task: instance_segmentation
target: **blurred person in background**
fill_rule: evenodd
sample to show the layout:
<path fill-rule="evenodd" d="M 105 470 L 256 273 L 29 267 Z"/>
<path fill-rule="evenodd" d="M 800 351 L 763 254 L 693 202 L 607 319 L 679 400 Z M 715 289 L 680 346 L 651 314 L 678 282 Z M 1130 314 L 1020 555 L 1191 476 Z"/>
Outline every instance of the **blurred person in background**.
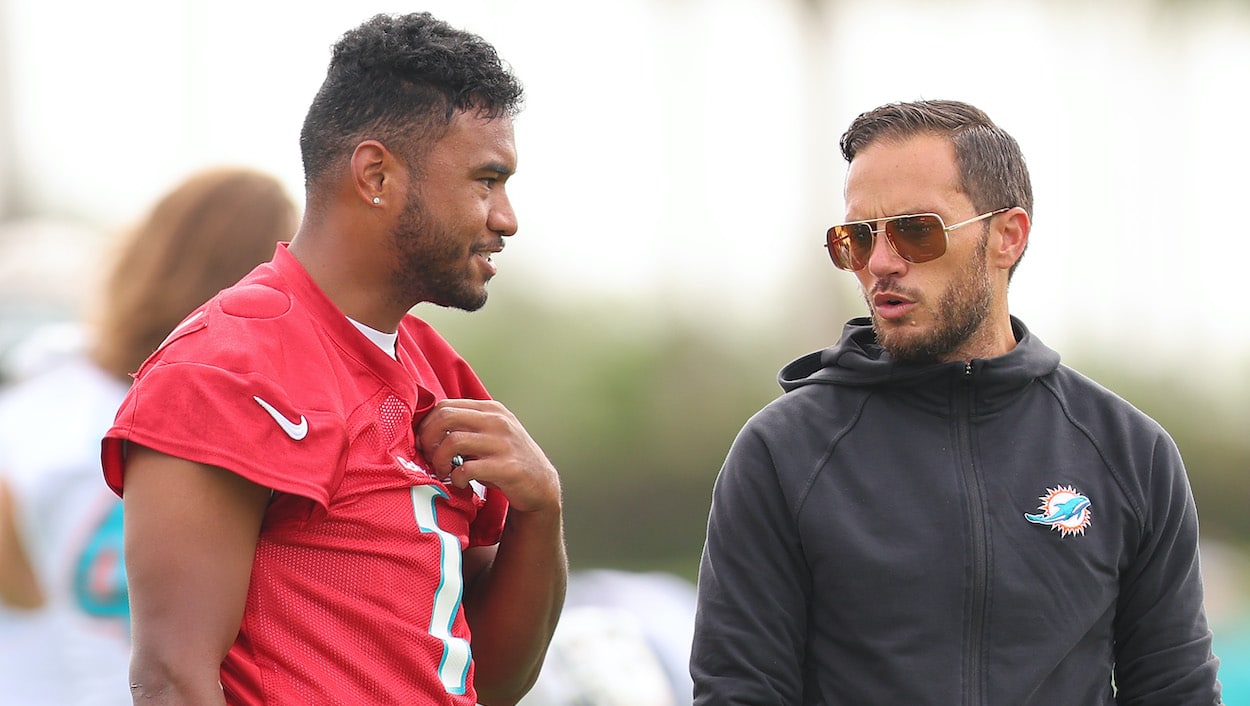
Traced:
<path fill-rule="evenodd" d="M 31 218 L 4 222 L 0 229 L 0 397 L 3 390 L 70 356 L 82 356 L 82 322 L 99 257 L 101 234 L 80 224 L 57 219 Z M 50 691 L 63 677 L 58 648 L 48 636 L 55 621 L 50 611 L 34 609 L 29 597 L 39 593 L 21 585 L 29 573 L 26 550 L 15 530 L 0 531 L 0 579 L 19 577 L 8 589 L 9 599 L 0 598 L 0 677 L 5 702 L 47 704 Z M 12 523 L 11 495 L 6 486 L 0 487 L 0 527 Z"/>
<path fill-rule="evenodd" d="M 692 582 L 670 573 L 593 569 L 574 572 L 570 575 L 566 602 L 538 681 L 519 706 L 690 706 L 692 687 L 688 669 L 696 593 Z"/>
<path fill-rule="evenodd" d="M 83 346 L 82 323 L 90 296 L 98 289 L 100 252 L 104 238 L 97 230 L 74 221 L 43 217 L 29 217 L 0 223 L 0 386 L 13 384 L 67 355 L 80 355 Z"/>
<path fill-rule="evenodd" d="M 122 503 L 100 479 L 100 442 L 141 363 L 189 313 L 269 257 L 277 243 L 290 238 L 298 223 L 295 204 L 274 177 L 251 169 L 224 167 L 197 172 L 164 196 L 122 240 L 82 337 L 85 346 L 74 356 L 57 347 L 55 355 L 20 366 L 24 376 L 0 395 L 0 598 L 8 610 L 31 612 L 42 628 L 7 651 L 11 657 L 2 663 L 4 702 L 66 706 L 132 703 L 126 672 L 130 650 L 127 589 L 122 560 Z M 30 337 L 46 338 L 38 329 Z"/>
<path fill-rule="evenodd" d="M 697 705 L 939 703 L 1219 704 L 1221 698 L 1199 564 L 1197 514 L 1180 454 L 1167 432 L 1130 404 L 1059 362 L 1060 358 L 1008 312 L 1007 284 L 1028 243 L 1032 210 L 1031 181 L 1017 142 L 974 106 L 951 100 L 883 105 L 856 118 L 840 142 L 849 167 L 844 189 L 847 223 L 830 228 L 825 242 L 834 265 L 857 276 L 871 316 L 849 321 L 838 344 L 795 360 L 779 374 L 785 394 L 751 418 L 737 437 L 716 481 L 700 573 L 691 666 Z"/>
<path fill-rule="evenodd" d="M 473 311 L 485 304 L 497 254 L 518 226 L 505 186 L 517 166 L 513 121 L 523 89 L 489 43 L 423 13 L 376 16 L 340 37 L 300 135 L 307 198 L 303 220 L 289 246 L 189 317 L 141 368 L 102 446 L 105 478 L 124 499 L 127 571 L 133 620 L 132 687 L 136 704 L 288 703 L 514 705 L 535 681 L 563 602 L 567 577 L 560 476 L 509 409 L 491 399 L 471 367 L 434 329 L 409 312 L 421 302 Z"/>

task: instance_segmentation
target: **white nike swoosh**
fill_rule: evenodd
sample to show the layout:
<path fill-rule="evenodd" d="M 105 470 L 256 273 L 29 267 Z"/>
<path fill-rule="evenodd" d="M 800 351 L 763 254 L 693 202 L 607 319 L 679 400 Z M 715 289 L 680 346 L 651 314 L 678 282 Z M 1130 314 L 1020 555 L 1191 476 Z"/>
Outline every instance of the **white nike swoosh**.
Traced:
<path fill-rule="evenodd" d="M 294 440 L 299 441 L 303 439 L 307 435 L 308 429 L 308 424 L 306 419 L 302 414 L 298 423 L 292 422 L 265 400 L 257 396 L 253 396 L 253 399 L 266 410 L 288 436 Z"/>

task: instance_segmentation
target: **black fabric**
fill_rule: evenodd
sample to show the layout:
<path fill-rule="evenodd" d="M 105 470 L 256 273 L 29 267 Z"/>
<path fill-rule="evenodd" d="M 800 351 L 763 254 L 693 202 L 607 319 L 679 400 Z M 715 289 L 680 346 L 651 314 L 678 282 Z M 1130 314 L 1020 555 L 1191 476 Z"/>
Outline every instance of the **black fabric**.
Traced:
<path fill-rule="evenodd" d="M 1197 556 L 1197 517 L 1184 468 L 1174 443 L 1158 424 L 1114 394 L 1060 363 L 1060 358 L 1013 318 L 1017 346 L 997 359 L 925 365 L 895 362 L 877 343 L 867 319 L 851 320 L 836 346 L 798 358 L 778 375 L 785 394 L 751 418 L 736 438 L 716 482 L 702 565 L 691 667 L 697 705 L 786 704 L 1218 704 L 1217 661 L 1211 652 Z M 1049 497 L 1088 499 L 1088 512 L 1070 517 L 1069 525 L 1041 524 Z"/>

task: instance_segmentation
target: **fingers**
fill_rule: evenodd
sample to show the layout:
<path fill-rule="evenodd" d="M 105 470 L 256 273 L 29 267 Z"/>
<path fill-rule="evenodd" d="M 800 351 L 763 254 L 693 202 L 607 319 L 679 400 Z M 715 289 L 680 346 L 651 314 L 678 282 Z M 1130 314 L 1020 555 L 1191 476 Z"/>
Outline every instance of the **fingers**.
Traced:
<path fill-rule="evenodd" d="M 417 441 L 435 475 L 457 487 L 464 488 L 473 480 L 501 490 L 517 509 L 537 509 L 560 504 L 559 476 L 541 449 L 511 412 L 500 403 L 490 400 L 441 400 L 419 423 L 416 430 Z"/>
<path fill-rule="evenodd" d="M 450 483 L 460 488 L 466 487 L 473 478 L 470 471 L 463 471 L 461 470 L 467 461 L 462 454 L 457 454 L 451 457 L 450 464 L 451 469 L 446 477 L 442 478 L 443 481 Z"/>
<path fill-rule="evenodd" d="M 501 445 L 509 432 L 510 420 L 515 421 L 503 406 L 493 401 L 469 400 L 442 400 L 420 422 L 416 429 L 417 443 L 438 474 L 450 476 L 471 461 L 502 453 Z"/>
<path fill-rule="evenodd" d="M 458 399 L 447 399 L 439 402 L 421 419 L 416 428 L 417 440 L 419 445 L 428 452 L 439 447 L 450 433 L 457 431 L 480 432 L 498 424 L 490 419 L 491 415 L 504 414 L 511 416 L 501 404 L 493 401 Z M 449 462 L 453 454 L 449 454 L 444 461 Z"/>

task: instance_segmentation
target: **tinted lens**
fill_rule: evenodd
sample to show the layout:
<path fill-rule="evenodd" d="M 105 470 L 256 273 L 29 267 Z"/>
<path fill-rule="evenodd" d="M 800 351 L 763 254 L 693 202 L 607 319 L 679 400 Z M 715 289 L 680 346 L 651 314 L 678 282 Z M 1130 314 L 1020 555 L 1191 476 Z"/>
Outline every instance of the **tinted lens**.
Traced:
<path fill-rule="evenodd" d="M 946 235 L 943 223 L 939 217 L 931 214 L 923 214 L 892 219 L 885 221 L 883 227 L 895 250 L 901 258 L 913 263 L 921 263 L 933 260 L 943 255 L 946 249 Z"/>
<path fill-rule="evenodd" d="M 871 253 L 873 238 L 873 231 L 869 224 L 861 223 L 834 226 L 827 231 L 827 245 L 831 259 L 838 268 L 853 271 L 861 269 L 865 266 Z"/>

